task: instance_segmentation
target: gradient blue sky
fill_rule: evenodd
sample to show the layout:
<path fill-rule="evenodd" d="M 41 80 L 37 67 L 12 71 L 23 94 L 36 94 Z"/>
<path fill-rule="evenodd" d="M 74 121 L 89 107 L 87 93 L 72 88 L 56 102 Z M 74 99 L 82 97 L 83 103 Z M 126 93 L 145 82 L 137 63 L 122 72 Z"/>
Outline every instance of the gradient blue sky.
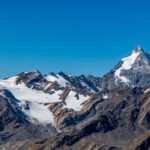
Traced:
<path fill-rule="evenodd" d="M 98 76 L 102 75 L 113 67 L 119 59 L 128 54 L 136 45 L 140 44 L 145 50 L 150 50 L 150 0 L 0 0 L 0 61 L 1 59 L 0 68 L 0 77 L 3 77 L 11 75 L 24 71 L 37 69 L 44 73 L 47 73 L 51 71 L 57 72 L 62 70 L 67 73 L 75 75 L 82 74 L 92 74 Z"/>

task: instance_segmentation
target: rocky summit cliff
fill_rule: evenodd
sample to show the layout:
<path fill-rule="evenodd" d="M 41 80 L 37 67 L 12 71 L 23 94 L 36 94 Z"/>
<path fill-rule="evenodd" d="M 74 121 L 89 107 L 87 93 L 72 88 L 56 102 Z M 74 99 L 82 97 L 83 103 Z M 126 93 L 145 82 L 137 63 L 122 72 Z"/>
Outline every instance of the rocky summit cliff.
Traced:
<path fill-rule="evenodd" d="M 0 149 L 5 150 L 146 150 L 150 149 L 150 56 L 138 45 L 128 56 L 120 60 L 118 64 L 109 72 L 102 77 L 95 77 L 91 75 L 87 76 L 73 76 L 60 72 L 56 74 L 52 72 L 46 75 L 42 75 L 39 71 L 23 72 L 14 76 L 0 80 Z"/>

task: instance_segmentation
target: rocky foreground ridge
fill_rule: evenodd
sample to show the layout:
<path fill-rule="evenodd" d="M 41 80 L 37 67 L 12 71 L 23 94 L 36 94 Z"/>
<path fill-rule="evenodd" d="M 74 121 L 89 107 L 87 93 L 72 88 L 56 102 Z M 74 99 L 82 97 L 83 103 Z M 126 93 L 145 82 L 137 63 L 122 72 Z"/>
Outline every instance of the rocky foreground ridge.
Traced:
<path fill-rule="evenodd" d="M 57 74 L 51 72 L 47 75 L 42 75 L 39 71 L 23 72 L 15 76 L 0 80 L 0 141 L 1 149 L 12 150 L 72 150 L 148 150 L 150 147 L 150 56 L 138 45 L 128 56 L 120 60 L 118 64 L 109 72 L 102 77 L 95 77 L 91 75 L 87 76 L 71 76 L 61 72 Z"/>

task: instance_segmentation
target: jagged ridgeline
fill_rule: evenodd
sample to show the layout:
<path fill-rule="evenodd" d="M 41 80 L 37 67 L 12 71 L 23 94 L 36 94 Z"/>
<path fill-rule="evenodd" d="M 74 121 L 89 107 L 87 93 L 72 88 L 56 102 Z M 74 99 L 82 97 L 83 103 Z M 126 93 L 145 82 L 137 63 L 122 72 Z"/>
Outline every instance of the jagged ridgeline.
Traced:
<path fill-rule="evenodd" d="M 109 72 L 102 77 L 95 77 L 91 75 L 87 76 L 73 76 L 60 72 L 56 74 L 52 72 L 46 75 L 41 74 L 39 71 L 23 72 L 14 76 L 0 80 L 0 149 L 13 150 L 63 150 L 128 150 L 148 150 L 150 147 L 150 68 L 150 56 L 138 45 L 128 56 L 120 60 L 116 66 Z"/>

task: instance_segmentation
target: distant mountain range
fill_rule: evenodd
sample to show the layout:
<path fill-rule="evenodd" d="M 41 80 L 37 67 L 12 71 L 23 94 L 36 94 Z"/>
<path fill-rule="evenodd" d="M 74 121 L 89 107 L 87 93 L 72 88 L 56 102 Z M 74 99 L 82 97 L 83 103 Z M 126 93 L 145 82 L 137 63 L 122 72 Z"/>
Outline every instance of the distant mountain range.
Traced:
<path fill-rule="evenodd" d="M 128 56 L 120 60 L 116 66 L 109 72 L 102 77 L 95 77 L 91 75 L 87 76 L 71 76 L 61 72 L 57 74 L 52 72 L 47 75 L 42 75 L 39 71 L 23 72 L 15 76 L 3 79 L 0 80 L 0 149 L 5 150 L 123 150 L 146 150 L 150 149 L 150 55 L 143 50 L 140 46 L 137 46 Z"/>

